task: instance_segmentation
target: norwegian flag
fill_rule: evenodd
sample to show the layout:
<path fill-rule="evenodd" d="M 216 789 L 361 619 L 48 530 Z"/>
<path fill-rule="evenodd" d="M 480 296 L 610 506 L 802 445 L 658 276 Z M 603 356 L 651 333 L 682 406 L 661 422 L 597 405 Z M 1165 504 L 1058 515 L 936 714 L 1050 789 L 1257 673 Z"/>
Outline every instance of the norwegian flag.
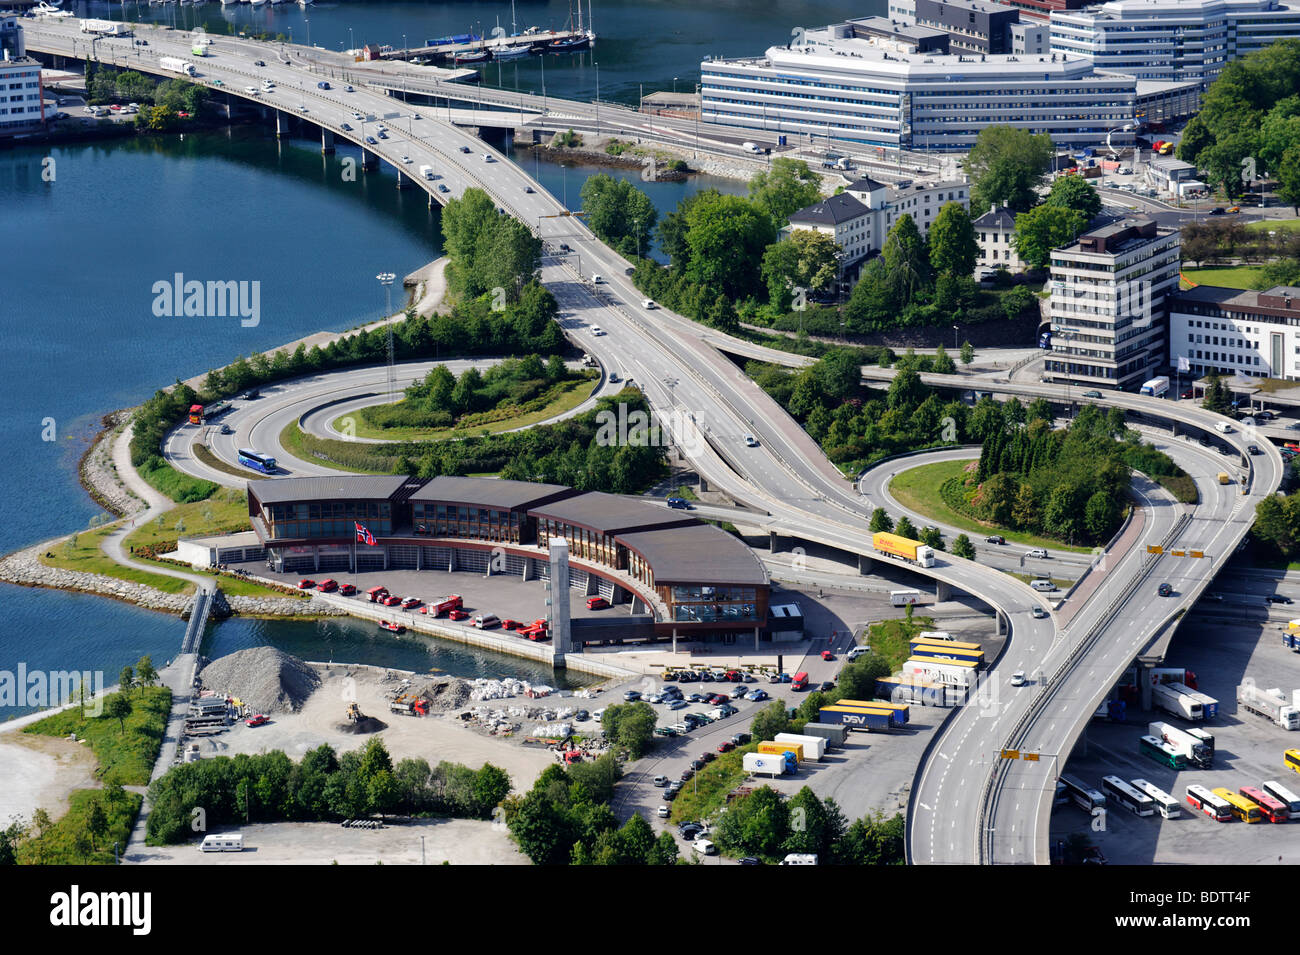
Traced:
<path fill-rule="evenodd" d="M 355 526 L 356 541 L 364 543 L 370 546 L 376 546 L 376 541 L 372 533 L 365 526 L 358 522 L 354 522 Z"/>

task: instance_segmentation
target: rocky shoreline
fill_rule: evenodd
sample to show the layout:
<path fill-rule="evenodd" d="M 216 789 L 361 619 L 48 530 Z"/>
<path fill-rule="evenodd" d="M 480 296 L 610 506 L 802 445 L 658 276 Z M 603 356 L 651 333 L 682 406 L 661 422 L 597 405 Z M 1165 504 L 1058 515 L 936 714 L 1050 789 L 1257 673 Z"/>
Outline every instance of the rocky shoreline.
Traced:
<path fill-rule="evenodd" d="M 106 415 L 102 418 L 103 427 L 82 457 L 78 467 L 80 483 L 94 501 L 106 510 L 120 518 L 133 515 L 145 509 L 145 503 L 121 481 L 112 458 L 113 439 L 123 427 L 128 427 L 135 409 L 122 409 Z"/>

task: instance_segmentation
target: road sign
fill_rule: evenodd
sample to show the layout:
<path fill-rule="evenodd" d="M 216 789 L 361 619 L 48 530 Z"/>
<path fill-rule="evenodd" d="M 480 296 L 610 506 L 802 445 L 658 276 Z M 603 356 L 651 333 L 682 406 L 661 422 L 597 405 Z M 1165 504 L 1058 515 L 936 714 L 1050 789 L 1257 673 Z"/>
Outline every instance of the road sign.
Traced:
<path fill-rule="evenodd" d="M 1150 554 L 1160 554 L 1164 553 L 1162 545 L 1147 545 L 1147 552 Z"/>
<path fill-rule="evenodd" d="M 1018 750 L 1002 750 L 1000 756 L 1003 759 L 1018 759 L 1020 755 Z"/>
<path fill-rule="evenodd" d="M 1202 558 L 1206 555 L 1201 551 L 1194 550 L 1190 552 L 1190 556 L 1194 558 Z"/>
<path fill-rule="evenodd" d="M 1025 761 L 1039 761 L 1039 753 L 1024 753 L 1021 758 Z"/>
<path fill-rule="evenodd" d="M 1173 556 L 1177 556 L 1181 557 L 1186 555 L 1184 551 L 1180 550 L 1173 550 L 1169 552 Z"/>

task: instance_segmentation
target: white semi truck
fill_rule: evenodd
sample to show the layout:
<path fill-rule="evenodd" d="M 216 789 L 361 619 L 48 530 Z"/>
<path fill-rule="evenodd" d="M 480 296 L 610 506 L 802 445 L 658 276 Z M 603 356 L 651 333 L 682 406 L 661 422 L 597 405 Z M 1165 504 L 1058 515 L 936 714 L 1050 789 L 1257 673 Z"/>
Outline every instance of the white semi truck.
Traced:
<path fill-rule="evenodd" d="M 1181 684 L 1170 683 L 1152 686 L 1152 699 L 1156 707 L 1177 716 L 1192 720 L 1200 720 L 1206 718 L 1201 701 L 1195 698 L 1196 694 Z"/>
<path fill-rule="evenodd" d="M 122 22 L 98 19 L 82 19 L 80 25 L 81 32 L 106 36 L 123 36 L 131 32 L 128 24 Z"/>
<path fill-rule="evenodd" d="M 159 60 L 159 66 L 163 69 L 184 74 L 191 77 L 196 75 L 194 64 L 176 57 L 161 57 Z"/>
<path fill-rule="evenodd" d="M 1158 721 L 1149 723 L 1148 730 L 1149 735 L 1168 743 L 1184 756 L 1188 762 L 1202 768 L 1211 768 L 1213 757 L 1213 750 L 1191 734 L 1168 723 Z"/>
<path fill-rule="evenodd" d="M 1300 711 L 1291 705 L 1280 689 L 1276 688 L 1261 690 L 1252 683 L 1237 686 L 1237 702 L 1243 709 L 1266 718 L 1288 730 L 1300 729 Z"/>

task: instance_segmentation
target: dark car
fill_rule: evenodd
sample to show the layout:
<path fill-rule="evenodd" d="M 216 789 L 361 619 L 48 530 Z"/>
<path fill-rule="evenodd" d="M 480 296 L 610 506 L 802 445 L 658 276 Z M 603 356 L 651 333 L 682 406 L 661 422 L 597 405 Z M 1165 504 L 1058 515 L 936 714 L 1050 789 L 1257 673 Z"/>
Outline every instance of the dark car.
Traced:
<path fill-rule="evenodd" d="M 1225 211 L 1224 207 L 1214 207 L 1209 211 L 1209 215 L 1215 216 L 1219 215 L 1223 215 Z"/>
<path fill-rule="evenodd" d="M 689 509 L 690 505 L 687 500 L 679 497 L 671 497 L 666 500 L 666 503 L 669 508 L 680 509 Z M 614 380 L 612 376 L 610 380 Z"/>
<path fill-rule="evenodd" d="M 1270 594 L 1265 598 L 1267 602 L 1271 603 L 1292 604 L 1293 600 L 1286 596 L 1278 594 Z"/>
<path fill-rule="evenodd" d="M 1158 588 L 1158 595 L 1164 597 L 1171 596 L 1173 592 L 1171 586 L 1167 583 L 1161 583 Z"/>
<path fill-rule="evenodd" d="M 255 65 L 259 67 L 265 67 L 266 65 L 264 61 L 259 59 L 259 60 L 255 61 Z"/>
<path fill-rule="evenodd" d="M 689 766 L 683 770 L 680 777 L 683 782 L 689 781 L 693 777 L 695 770 L 692 766 Z"/>
<path fill-rule="evenodd" d="M 737 745 L 744 745 L 750 742 L 751 738 L 750 733 L 741 732 L 734 735 L 730 740 Z"/>
<path fill-rule="evenodd" d="M 679 824 L 678 829 L 679 834 L 684 837 L 693 838 L 693 836 L 688 836 L 688 832 L 697 835 L 703 831 L 703 826 L 696 822 L 688 821 Z"/>
<path fill-rule="evenodd" d="M 583 722 L 590 719 L 590 715 L 588 711 L 584 709 L 580 709 L 575 714 L 575 721 Z"/>
<path fill-rule="evenodd" d="M 1260 455 L 1262 452 L 1255 444 L 1250 444 L 1247 449 L 1249 454 L 1253 456 Z"/>
<path fill-rule="evenodd" d="M 715 753 L 711 751 L 705 751 L 699 758 L 705 762 L 705 763 L 713 761 L 716 757 Z"/>
<path fill-rule="evenodd" d="M 1089 390 L 1082 393 L 1082 397 L 1092 399 L 1098 399 L 1102 398 L 1101 392 L 1096 390 Z"/>
<path fill-rule="evenodd" d="M 708 670 L 699 671 L 699 678 L 700 682 L 714 682 L 714 677 Z"/>
<path fill-rule="evenodd" d="M 991 535 L 986 538 L 986 542 L 989 543 L 999 545 L 1005 545 L 1006 541 L 1002 535 Z"/>
<path fill-rule="evenodd" d="M 1273 420 L 1276 416 L 1273 412 L 1266 410 L 1261 410 L 1254 413 L 1254 417 L 1258 420 Z"/>
<path fill-rule="evenodd" d="M 220 428 L 220 433 L 223 435 L 228 435 L 234 432 L 228 424 L 222 424 Z"/>
<path fill-rule="evenodd" d="M 820 690 L 823 692 L 828 692 L 834 689 L 835 685 L 834 681 L 824 681 L 820 686 Z"/>
<path fill-rule="evenodd" d="M 704 768 L 706 764 L 705 760 L 696 758 L 690 765 L 690 769 L 693 771 L 700 770 Z"/>
<path fill-rule="evenodd" d="M 377 140 L 372 136 L 368 135 L 364 138 L 366 143 L 372 145 L 377 145 Z"/>
<path fill-rule="evenodd" d="M 1193 392 L 1191 389 L 1187 389 L 1182 391 L 1180 395 L 1180 399 L 1191 399 L 1193 396 Z"/>
<path fill-rule="evenodd" d="M 752 857 L 743 857 L 737 861 L 739 865 L 762 865 L 763 863 L 758 858 Z"/>
<path fill-rule="evenodd" d="M 345 131 L 351 131 L 352 127 L 349 123 L 345 122 L 340 124 L 340 128 Z"/>

